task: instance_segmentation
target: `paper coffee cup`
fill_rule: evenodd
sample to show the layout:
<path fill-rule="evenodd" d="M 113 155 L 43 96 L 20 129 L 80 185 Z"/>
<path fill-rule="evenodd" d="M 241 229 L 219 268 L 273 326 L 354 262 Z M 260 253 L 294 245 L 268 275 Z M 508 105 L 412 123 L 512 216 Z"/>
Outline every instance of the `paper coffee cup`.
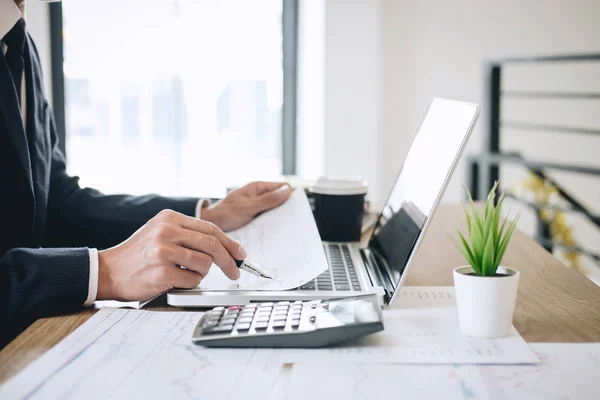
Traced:
<path fill-rule="evenodd" d="M 360 241 L 365 196 L 368 191 L 367 182 L 360 178 L 352 179 L 345 179 L 329 177 L 320 177 L 309 190 L 314 196 L 314 211 L 316 223 L 322 240 L 336 242 L 353 242 Z"/>

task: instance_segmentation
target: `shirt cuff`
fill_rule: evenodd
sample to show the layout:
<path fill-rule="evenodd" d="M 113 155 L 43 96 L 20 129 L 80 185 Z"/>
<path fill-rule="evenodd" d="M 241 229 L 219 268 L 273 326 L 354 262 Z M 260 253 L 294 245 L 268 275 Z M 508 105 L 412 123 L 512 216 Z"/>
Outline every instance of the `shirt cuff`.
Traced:
<path fill-rule="evenodd" d="M 89 249 L 89 276 L 88 295 L 84 305 L 86 307 L 92 306 L 95 301 L 97 296 L 98 284 L 98 268 L 99 262 L 97 249 Z"/>
<path fill-rule="evenodd" d="M 201 219 L 202 210 L 205 208 L 207 208 L 211 203 L 209 199 L 199 199 L 196 206 L 195 215 L 196 218 Z"/>

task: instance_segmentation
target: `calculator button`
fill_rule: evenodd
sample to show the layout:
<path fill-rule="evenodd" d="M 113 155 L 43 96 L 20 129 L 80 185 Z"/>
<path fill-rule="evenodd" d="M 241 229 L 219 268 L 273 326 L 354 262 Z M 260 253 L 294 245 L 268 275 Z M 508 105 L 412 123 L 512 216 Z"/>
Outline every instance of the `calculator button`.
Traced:
<path fill-rule="evenodd" d="M 298 327 L 300 324 L 300 319 L 293 319 L 291 323 L 291 326 L 294 327 Z"/>
<path fill-rule="evenodd" d="M 227 310 L 232 311 L 236 311 L 241 309 L 241 306 L 231 306 L 227 308 L 229 309 Z"/>
<path fill-rule="evenodd" d="M 212 328 L 218 325 L 216 321 L 207 321 L 209 322 L 205 322 L 202 326 L 202 329 L 205 330 Z"/>
<path fill-rule="evenodd" d="M 286 315 L 281 315 L 277 316 L 277 314 L 274 318 L 274 321 L 286 321 L 287 317 Z"/>
<path fill-rule="evenodd" d="M 316 317 L 315 316 L 311 316 L 310 318 L 310 322 L 314 322 L 313 323 L 316 321 Z"/>
<path fill-rule="evenodd" d="M 244 308 L 245 309 L 253 309 L 257 307 L 257 304 L 252 303 L 252 304 L 245 305 Z"/>
<path fill-rule="evenodd" d="M 285 327 L 286 323 L 285 320 L 275 321 L 272 326 L 274 327 L 272 328 L 281 328 Z"/>
<path fill-rule="evenodd" d="M 231 332 L 233 325 L 228 325 L 226 326 L 219 326 L 205 330 L 203 330 L 203 333 L 206 334 L 219 334 Z"/>
<path fill-rule="evenodd" d="M 250 329 L 251 324 L 249 323 L 238 323 L 236 327 L 237 330 L 240 331 L 246 331 Z"/>
<path fill-rule="evenodd" d="M 260 306 L 263 307 L 269 306 L 273 306 L 273 302 L 264 302 L 266 303 L 261 303 Z"/>
<path fill-rule="evenodd" d="M 254 312 L 243 312 L 240 314 L 240 318 L 247 317 L 252 318 L 254 316 Z"/>
<path fill-rule="evenodd" d="M 278 306 L 282 305 L 286 305 L 286 306 L 290 304 L 290 302 L 288 301 L 281 301 L 277 303 Z"/>
<path fill-rule="evenodd" d="M 219 325 L 226 325 L 231 324 L 231 325 L 235 322 L 235 318 L 225 318 L 220 321 Z"/>
<path fill-rule="evenodd" d="M 252 318 L 246 317 L 241 317 L 238 319 L 238 323 L 250 323 L 252 322 Z"/>
<path fill-rule="evenodd" d="M 269 321 L 270 317 L 269 315 L 261 315 L 263 316 L 258 316 L 257 315 L 256 320 L 260 322 L 265 321 Z"/>
<path fill-rule="evenodd" d="M 267 328 L 268 326 L 268 322 L 264 322 L 260 321 L 262 322 L 257 322 L 255 325 L 255 330 L 262 330 Z"/>

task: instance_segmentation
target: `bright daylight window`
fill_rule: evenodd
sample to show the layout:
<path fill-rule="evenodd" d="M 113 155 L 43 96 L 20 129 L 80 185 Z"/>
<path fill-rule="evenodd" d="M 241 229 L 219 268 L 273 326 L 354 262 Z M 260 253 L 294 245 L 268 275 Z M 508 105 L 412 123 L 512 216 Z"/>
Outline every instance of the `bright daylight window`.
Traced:
<path fill-rule="evenodd" d="M 245 0 L 88 0 L 63 2 L 66 141 L 69 173 L 81 176 L 83 185 L 97 188 L 107 193 L 135 193 L 158 192 L 171 195 L 221 195 L 226 187 L 259 178 L 268 179 L 281 175 L 281 130 L 283 87 L 282 52 L 282 0 L 249 1 Z"/>

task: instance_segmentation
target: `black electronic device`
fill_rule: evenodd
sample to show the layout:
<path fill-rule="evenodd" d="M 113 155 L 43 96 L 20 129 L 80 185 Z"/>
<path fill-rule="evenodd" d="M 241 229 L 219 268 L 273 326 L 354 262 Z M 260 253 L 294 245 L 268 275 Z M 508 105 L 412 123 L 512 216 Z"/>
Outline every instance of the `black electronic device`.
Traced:
<path fill-rule="evenodd" d="M 241 306 L 217 307 L 205 313 L 194 330 L 192 341 L 196 344 L 208 347 L 275 348 L 287 347 L 294 348 L 311 348 L 332 345 L 383 330 L 383 324 L 381 308 L 376 295 L 362 296 L 329 300 L 298 301 L 292 302 L 286 301 L 263 303 L 253 303 Z"/>

